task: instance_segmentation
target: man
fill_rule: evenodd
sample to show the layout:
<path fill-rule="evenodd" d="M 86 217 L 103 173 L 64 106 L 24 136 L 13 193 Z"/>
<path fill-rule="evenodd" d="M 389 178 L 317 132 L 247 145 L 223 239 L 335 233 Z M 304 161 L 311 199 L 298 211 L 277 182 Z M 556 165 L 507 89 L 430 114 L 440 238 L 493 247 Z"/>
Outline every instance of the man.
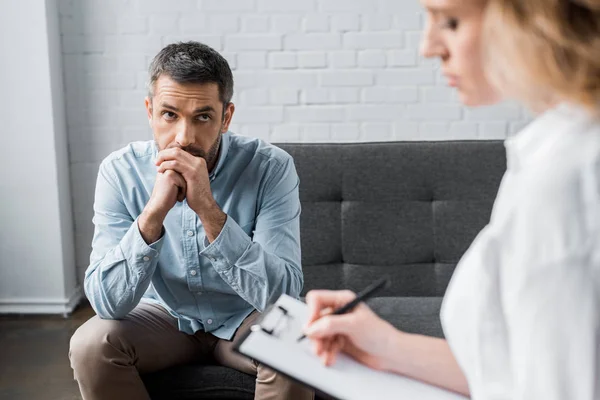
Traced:
<path fill-rule="evenodd" d="M 234 113 L 232 72 L 224 58 L 211 48 L 196 42 L 169 44 L 152 60 L 146 106 L 154 141 L 133 143 L 107 157 L 100 166 L 95 196 L 94 217 L 95 230 L 89 267 L 85 276 L 85 291 L 97 315 L 80 327 L 71 339 L 70 354 L 71 364 L 84 399 L 149 399 L 140 375 L 176 365 L 213 357 L 219 363 L 257 376 L 256 399 L 311 399 L 313 394 L 261 365 L 232 351 L 232 339 L 251 324 L 266 305 L 284 293 L 298 297 L 303 284 L 300 258 L 298 177 L 291 157 L 282 150 L 258 140 L 233 135 L 227 132 Z"/>

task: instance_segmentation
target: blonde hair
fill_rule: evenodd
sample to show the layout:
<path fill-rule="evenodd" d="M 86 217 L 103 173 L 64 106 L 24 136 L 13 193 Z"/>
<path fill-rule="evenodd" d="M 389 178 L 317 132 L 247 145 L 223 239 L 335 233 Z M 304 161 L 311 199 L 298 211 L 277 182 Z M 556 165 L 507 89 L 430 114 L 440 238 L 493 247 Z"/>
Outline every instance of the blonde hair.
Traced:
<path fill-rule="evenodd" d="M 486 65 L 490 80 L 507 95 L 513 96 L 534 108 L 544 108 L 561 100 L 580 104 L 597 113 L 600 108 L 600 0 L 488 0 L 484 30 L 484 50 Z"/>

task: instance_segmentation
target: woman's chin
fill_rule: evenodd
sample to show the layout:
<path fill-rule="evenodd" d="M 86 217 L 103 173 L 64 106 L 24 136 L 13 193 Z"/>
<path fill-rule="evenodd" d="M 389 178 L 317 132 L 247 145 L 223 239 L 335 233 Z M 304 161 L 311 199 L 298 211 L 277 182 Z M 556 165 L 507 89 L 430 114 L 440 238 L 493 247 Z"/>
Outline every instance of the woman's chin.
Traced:
<path fill-rule="evenodd" d="M 482 95 L 484 94 L 466 92 L 459 89 L 458 95 L 460 102 L 464 105 L 468 107 L 476 107 L 487 106 L 492 105 L 497 103 L 501 100 L 495 96 L 491 96 L 493 97 Z"/>

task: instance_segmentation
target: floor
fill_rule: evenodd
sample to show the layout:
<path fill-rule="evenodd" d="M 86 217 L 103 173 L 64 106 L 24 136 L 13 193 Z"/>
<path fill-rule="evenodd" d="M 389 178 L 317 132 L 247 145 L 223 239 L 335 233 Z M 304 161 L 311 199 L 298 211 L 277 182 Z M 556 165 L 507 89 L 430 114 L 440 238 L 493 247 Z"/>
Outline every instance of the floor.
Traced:
<path fill-rule="evenodd" d="M 89 304 L 81 305 L 68 319 L 61 316 L 0 316 L 0 400 L 72 400 L 81 399 L 78 388 L 69 365 L 68 354 L 69 339 L 77 328 L 94 314 Z"/>

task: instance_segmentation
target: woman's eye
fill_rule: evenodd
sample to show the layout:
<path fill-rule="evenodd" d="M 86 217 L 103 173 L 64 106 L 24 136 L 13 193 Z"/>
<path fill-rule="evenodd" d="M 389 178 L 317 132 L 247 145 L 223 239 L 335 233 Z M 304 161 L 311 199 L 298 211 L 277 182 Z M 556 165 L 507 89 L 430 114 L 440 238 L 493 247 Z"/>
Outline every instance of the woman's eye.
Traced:
<path fill-rule="evenodd" d="M 458 19 L 454 18 L 450 18 L 445 21 L 444 26 L 445 27 L 451 30 L 455 30 L 458 28 L 459 24 L 459 23 Z"/>

